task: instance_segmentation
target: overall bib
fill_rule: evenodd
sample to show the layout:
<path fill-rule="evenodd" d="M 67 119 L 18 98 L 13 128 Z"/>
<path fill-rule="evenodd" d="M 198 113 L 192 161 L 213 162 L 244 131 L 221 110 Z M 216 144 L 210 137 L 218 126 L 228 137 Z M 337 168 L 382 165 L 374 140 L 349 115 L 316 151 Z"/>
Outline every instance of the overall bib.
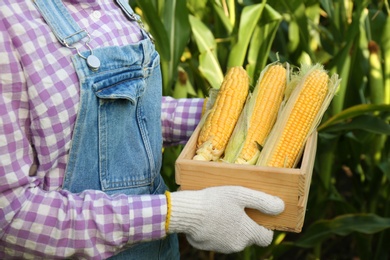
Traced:
<path fill-rule="evenodd" d="M 162 157 L 161 106 L 162 87 L 159 56 L 148 34 L 142 29 L 144 39 L 137 43 L 125 46 L 116 46 L 93 49 L 81 53 L 76 49 L 78 53 L 71 58 L 80 82 L 80 101 L 78 114 L 72 137 L 72 143 L 68 162 L 63 184 L 63 188 L 75 193 L 88 189 L 101 190 L 111 195 L 118 193 L 130 195 L 147 194 L 160 194 L 165 192 L 166 187 L 160 173 Z M 79 42 L 89 44 L 84 39 L 89 36 L 85 30 L 81 30 L 60 0 L 36 0 L 36 5 L 58 39 L 63 45 L 72 48 L 73 44 Z M 177 235 L 169 235 L 164 239 L 135 245 L 111 258 L 113 259 L 179 259 Z M 138 21 L 138 18 L 126 1 L 117 0 L 118 4 L 129 19 Z"/>

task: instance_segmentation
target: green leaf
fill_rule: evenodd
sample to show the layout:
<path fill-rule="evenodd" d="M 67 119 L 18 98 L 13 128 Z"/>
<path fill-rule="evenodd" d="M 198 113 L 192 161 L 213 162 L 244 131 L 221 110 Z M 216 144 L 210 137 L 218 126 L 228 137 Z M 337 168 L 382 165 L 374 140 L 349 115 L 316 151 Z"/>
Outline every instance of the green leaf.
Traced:
<path fill-rule="evenodd" d="M 177 79 L 177 69 L 180 62 L 181 55 L 182 55 L 188 41 L 191 32 L 188 17 L 188 10 L 186 7 L 186 2 L 178 0 L 166 0 L 164 7 L 164 15 L 163 19 L 166 30 L 168 34 L 169 42 L 163 43 L 168 46 L 170 50 L 170 55 L 169 59 L 164 61 L 168 62 L 167 67 L 168 70 L 165 76 L 169 78 L 168 85 L 170 87 L 172 83 L 173 79 Z"/>
<path fill-rule="evenodd" d="M 378 165 L 379 169 L 383 172 L 387 179 L 390 181 L 390 162 L 388 161 L 384 161 L 386 162 L 383 162 Z"/>
<path fill-rule="evenodd" d="M 298 34 L 293 37 L 299 37 L 299 43 L 302 48 L 302 51 L 306 52 L 310 57 L 313 62 L 315 62 L 315 57 L 310 47 L 310 42 L 309 37 L 310 37 L 308 21 L 305 11 L 305 5 L 303 1 L 297 0 L 283 0 L 282 2 L 287 9 L 288 9 L 291 14 L 291 19 L 290 24 L 294 24 L 298 30 Z"/>
<path fill-rule="evenodd" d="M 292 21 L 289 23 L 288 34 L 288 40 L 289 38 L 288 45 L 288 51 L 292 53 L 292 52 L 296 51 L 299 46 L 300 39 L 299 34 L 299 26 L 296 21 Z"/>
<path fill-rule="evenodd" d="M 260 18 L 262 13 L 265 6 L 265 0 L 260 4 L 258 4 L 244 7 L 243 11 L 242 11 L 240 23 L 238 33 L 238 40 L 236 44 L 232 48 L 228 61 L 228 67 L 239 66 L 243 66 L 245 57 L 248 50 L 248 46 L 254 30 Z"/>
<path fill-rule="evenodd" d="M 225 13 L 221 5 L 219 5 L 215 2 L 213 0 L 212 5 L 215 11 L 225 28 L 229 35 L 232 33 L 233 29 L 233 25 L 229 19 L 229 17 L 225 15 Z"/>
<path fill-rule="evenodd" d="M 194 16 L 190 15 L 189 19 L 191 26 L 192 31 L 200 53 L 199 62 L 199 69 L 203 75 L 208 81 L 213 88 L 219 88 L 224 76 L 217 57 L 216 52 L 217 47 L 214 36 L 207 26 L 200 20 Z"/>
<path fill-rule="evenodd" d="M 159 18 L 159 14 L 151 0 L 138 0 L 137 3 L 142 10 L 147 10 L 142 13 L 143 17 L 148 25 L 151 34 L 152 34 L 156 44 L 156 48 L 160 55 L 162 59 L 169 60 L 170 58 L 170 46 L 167 44 L 169 41 L 168 35 L 162 22 Z"/>
<path fill-rule="evenodd" d="M 207 3 L 210 1 L 208 0 L 187 0 L 186 2 L 185 0 L 188 9 L 191 14 L 201 19 L 202 19 L 202 17 L 206 16 L 208 12 Z"/>
<path fill-rule="evenodd" d="M 327 127 L 326 131 L 329 132 L 339 132 L 355 130 L 363 130 L 369 132 L 371 132 L 377 134 L 381 134 L 390 135 L 390 125 L 385 121 L 378 117 L 370 115 L 360 115 L 362 116 L 355 117 L 351 120 L 350 121 L 337 124 Z"/>
<path fill-rule="evenodd" d="M 370 113 L 381 111 L 390 111 L 390 105 L 385 104 L 381 105 L 367 104 L 360 104 L 348 108 L 337 114 L 332 117 L 323 123 L 318 127 L 318 131 L 323 131 L 327 128 L 342 121 L 351 119 L 358 116 L 365 114 Z"/>
<path fill-rule="evenodd" d="M 248 53 L 248 63 L 246 67 L 249 76 L 252 80 L 251 85 L 255 84 L 256 80 L 259 76 L 260 72 L 265 66 L 267 62 L 272 44 L 276 34 L 278 28 L 282 20 L 282 16 L 271 7 L 268 5 L 266 5 L 261 18 L 260 23 L 256 27 L 252 36 Z"/>
<path fill-rule="evenodd" d="M 348 214 L 339 216 L 331 220 L 321 220 L 316 222 L 308 228 L 300 239 L 296 241 L 295 245 L 301 247 L 308 248 L 313 247 L 321 243 L 328 238 L 335 235 L 344 236 L 350 235 L 351 233 L 356 232 L 367 234 L 373 234 L 381 231 L 385 229 L 390 228 L 390 218 L 385 218 L 378 216 L 374 214 Z"/>
<path fill-rule="evenodd" d="M 348 84 L 348 80 L 350 75 L 351 60 L 350 51 L 351 45 L 348 45 L 340 51 L 334 60 L 335 61 L 335 67 L 331 68 L 331 72 L 339 74 L 340 78 L 342 79 L 339 86 L 335 96 L 334 97 L 331 104 L 331 109 L 332 115 L 339 113 L 343 109 L 344 105 L 345 96 Z"/>

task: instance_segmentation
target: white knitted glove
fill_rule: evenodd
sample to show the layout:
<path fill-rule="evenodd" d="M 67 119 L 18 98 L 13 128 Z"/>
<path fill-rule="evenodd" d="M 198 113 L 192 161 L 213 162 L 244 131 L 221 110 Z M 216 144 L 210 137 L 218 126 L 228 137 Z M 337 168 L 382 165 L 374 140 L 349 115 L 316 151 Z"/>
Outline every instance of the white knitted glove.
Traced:
<path fill-rule="evenodd" d="M 253 208 L 267 214 L 274 215 L 281 213 L 284 209 L 284 203 L 280 198 L 257 191 L 237 186 L 222 186 L 218 187 L 209 188 L 198 191 L 184 191 L 174 192 L 170 194 L 170 213 L 167 233 L 185 233 L 188 241 L 195 248 L 223 253 L 229 253 L 241 251 L 247 246 L 254 244 L 261 246 L 268 246 L 272 241 L 274 232 L 259 225 L 255 222 L 245 213 L 244 208 Z"/>

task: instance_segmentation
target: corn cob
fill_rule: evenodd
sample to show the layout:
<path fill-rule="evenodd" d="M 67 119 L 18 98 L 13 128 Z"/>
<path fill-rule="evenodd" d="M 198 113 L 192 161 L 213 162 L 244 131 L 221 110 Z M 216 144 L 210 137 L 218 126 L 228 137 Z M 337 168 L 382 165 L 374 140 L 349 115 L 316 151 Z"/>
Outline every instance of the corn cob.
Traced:
<path fill-rule="evenodd" d="M 273 63 L 264 68 L 259 78 L 254 91 L 246 105 L 242 114 L 225 151 L 224 161 L 242 164 L 255 164 L 266 139 L 274 124 L 281 104 L 283 99 L 287 78 L 287 70 L 281 64 Z"/>
<path fill-rule="evenodd" d="M 292 168 L 296 166 L 305 143 L 309 135 L 316 129 L 336 90 L 340 82 L 336 73 L 330 80 L 327 72 L 318 64 L 313 66 L 302 67 L 300 73 L 296 78 L 292 80 L 292 84 L 296 84 L 285 106 L 283 107 L 259 157 L 257 165 L 266 166 Z"/>
<path fill-rule="evenodd" d="M 197 142 L 197 147 L 196 154 L 193 159 L 207 161 L 215 161 L 219 159 L 223 153 L 227 143 L 235 126 L 243 107 L 249 91 L 249 78 L 246 71 L 241 67 L 237 66 L 229 69 L 222 83 L 214 104 L 212 108 L 205 116 L 207 116 L 202 126 Z"/>

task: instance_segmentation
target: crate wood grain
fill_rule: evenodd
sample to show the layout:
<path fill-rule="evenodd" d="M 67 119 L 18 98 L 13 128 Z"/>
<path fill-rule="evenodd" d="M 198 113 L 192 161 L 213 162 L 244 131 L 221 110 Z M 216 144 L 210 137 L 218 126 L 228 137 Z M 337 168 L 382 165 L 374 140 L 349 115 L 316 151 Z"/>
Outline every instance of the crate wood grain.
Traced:
<path fill-rule="evenodd" d="M 258 223 L 271 229 L 298 233 L 301 232 L 304 221 L 312 173 L 313 169 L 317 144 L 317 132 L 314 132 L 307 140 L 301 161 L 300 168 L 293 169 L 232 164 L 219 162 L 208 162 L 192 160 L 195 153 L 196 143 L 200 128 L 198 127 L 194 132 L 179 156 L 175 164 L 175 179 L 181 190 L 197 190 L 209 187 L 227 185 L 236 185 L 259 190 L 280 197 L 285 203 L 285 208 L 284 212 L 277 216 L 269 216 L 252 209 L 246 209 L 249 216 Z"/>

